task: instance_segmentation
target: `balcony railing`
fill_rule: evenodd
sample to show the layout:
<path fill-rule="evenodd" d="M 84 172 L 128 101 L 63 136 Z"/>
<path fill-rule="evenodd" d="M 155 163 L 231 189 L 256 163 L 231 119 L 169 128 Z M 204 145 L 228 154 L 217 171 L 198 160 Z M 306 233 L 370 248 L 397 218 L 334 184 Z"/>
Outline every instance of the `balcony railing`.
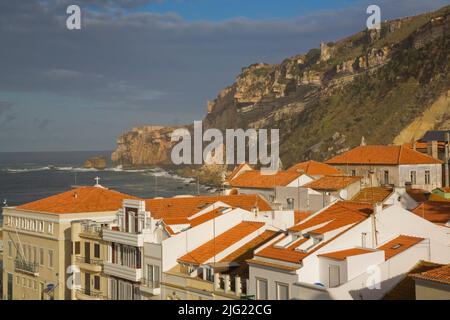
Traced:
<path fill-rule="evenodd" d="M 102 227 L 101 225 L 89 224 L 82 224 L 81 227 L 81 235 L 88 236 L 88 237 L 101 238 L 102 234 Z"/>
<path fill-rule="evenodd" d="M 15 262 L 15 270 L 21 272 L 27 273 L 35 275 L 39 274 L 39 264 L 34 262 L 29 262 L 24 260 L 16 259 Z"/>
<path fill-rule="evenodd" d="M 105 299 L 105 301 L 108 297 L 102 294 L 103 293 L 96 290 L 87 290 L 83 288 L 76 290 L 78 294 L 80 294 L 86 296 L 91 297 L 94 299 Z"/>
<path fill-rule="evenodd" d="M 92 264 L 93 265 L 103 265 L 103 260 L 94 258 L 89 258 L 80 256 L 76 256 L 76 261 L 80 263 Z"/>
<path fill-rule="evenodd" d="M 146 279 L 142 278 L 144 279 L 141 279 L 141 285 L 146 287 L 154 289 L 159 288 L 160 288 L 160 281 L 155 281 Z"/>

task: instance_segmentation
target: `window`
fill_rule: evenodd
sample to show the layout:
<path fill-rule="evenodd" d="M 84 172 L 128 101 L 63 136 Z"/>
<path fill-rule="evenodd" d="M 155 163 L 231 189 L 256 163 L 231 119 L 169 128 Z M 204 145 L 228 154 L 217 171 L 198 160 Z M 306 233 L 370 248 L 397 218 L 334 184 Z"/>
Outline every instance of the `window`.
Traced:
<path fill-rule="evenodd" d="M 39 250 L 39 262 L 40 266 L 44 266 L 44 250 L 45 249 L 41 248 Z"/>
<path fill-rule="evenodd" d="M 96 275 L 95 277 L 94 275 L 94 289 L 96 290 L 100 290 L 100 276 Z"/>
<path fill-rule="evenodd" d="M 212 268 L 204 268 L 204 271 L 206 276 L 206 280 L 210 282 L 214 282 L 214 273 Z"/>
<path fill-rule="evenodd" d="M 277 300 L 289 300 L 289 285 L 287 284 L 277 283 L 276 286 Z"/>
<path fill-rule="evenodd" d="M 356 170 L 351 170 L 351 174 L 352 176 L 356 176 Z"/>
<path fill-rule="evenodd" d="M 75 248 L 74 249 L 74 254 L 79 255 L 81 251 L 81 248 L 80 241 L 76 241 L 74 244 Z"/>
<path fill-rule="evenodd" d="M 412 185 L 415 185 L 416 183 L 416 171 L 411 171 L 410 174 L 410 180 L 412 181 L 410 181 Z"/>
<path fill-rule="evenodd" d="M 384 178 L 383 183 L 386 185 L 390 184 L 389 183 L 389 171 L 385 170 L 387 171 L 384 171 Z"/>
<path fill-rule="evenodd" d="M 256 291 L 257 300 L 267 300 L 268 298 L 268 284 L 266 279 L 257 279 L 256 282 Z"/>
<path fill-rule="evenodd" d="M 153 288 L 157 288 L 159 287 L 160 277 L 160 271 L 159 266 L 147 264 L 147 283 L 149 287 Z"/>
<path fill-rule="evenodd" d="M 100 258 L 100 245 L 95 243 L 94 246 L 94 257 L 96 258 Z"/>
<path fill-rule="evenodd" d="M 44 230 L 44 222 L 43 221 L 39 221 L 39 232 L 43 232 Z"/>
<path fill-rule="evenodd" d="M 19 285 L 20 285 L 20 277 L 18 276 L 16 276 L 16 284 Z"/>
<path fill-rule="evenodd" d="M 30 224 L 30 220 L 28 219 L 26 219 L 26 230 L 30 230 L 31 228 Z"/>
<path fill-rule="evenodd" d="M 24 229 L 25 229 L 25 219 L 21 218 L 21 228 Z"/>
<path fill-rule="evenodd" d="M 48 253 L 48 266 L 49 268 L 53 268 L 53 254 L 54 254 L 53 250 L 49 250 Z"/>
<path fill-rule="evenodd" d="M 429 170 L 426 170 L 425 173 L 425 183 L 426 185 L 430 185 L 431 183 L 431 175 Z"/>
<path fill-rule="evenodd" d="M 47 232 L 50 234 L 53 234 L 53 223 L 48 223 L 48 228 Z"/>
<path fill-rule="evenodd" d="M 13 254 L 13 245 L 11 240 L 9 240 L 8 243 L 8 257 L 12 258 Z"/>
<path fill-rule="evenodd" d="M 19 218 L 15 218 L 15 227 L 18 228 L 19 228 Z"/>
<path fill-rule="evenodd" d="M 34 263 L 38 263 L 38 260 L 37 247 L 33 247 L 33 257 L 34 257 L 33 261 Z"/>
<path fill-rule="evenodd" d="M 25 287 L 26 287 L 26 279 L 24 276 L 22 279 L 22 286 Z"/>

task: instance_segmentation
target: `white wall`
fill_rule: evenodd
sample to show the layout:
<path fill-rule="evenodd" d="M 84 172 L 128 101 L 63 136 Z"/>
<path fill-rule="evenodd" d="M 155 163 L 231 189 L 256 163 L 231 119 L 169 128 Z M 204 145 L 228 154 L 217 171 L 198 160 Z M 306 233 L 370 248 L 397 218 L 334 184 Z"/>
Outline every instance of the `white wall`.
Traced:
<path fill-rule="evenodd" d="M 162 252 L 163 258 L 162 271 L 164 272 L 171 269 L 177 265 L 177 259 L 188 252 L 193 250 L 210 240 L 214 238 L 214 230 L 216 236 L 221 234 L 240 223 L 242 220 L 244 210 L 238 208 L 224 214 L 213 220 L 208 221 L 193 228 L 187 230 L 164 240 L 162 244 Z"/>
<path fill-rule="evenodd" d="M 289 296 L 290 298 L 294 295 L 293 290 L 293 284 L 298 280 L 298 275 L 294 272 L 286 272 L 276 271 L 267 267 L 249 265 L 249 282 L 248 295 L 256 295 L 256 282 L 257 278 L 267 280 L 268 284 L 268 300 L 276 300 L 276 284 L 277 282 L 289 285 Z"/>

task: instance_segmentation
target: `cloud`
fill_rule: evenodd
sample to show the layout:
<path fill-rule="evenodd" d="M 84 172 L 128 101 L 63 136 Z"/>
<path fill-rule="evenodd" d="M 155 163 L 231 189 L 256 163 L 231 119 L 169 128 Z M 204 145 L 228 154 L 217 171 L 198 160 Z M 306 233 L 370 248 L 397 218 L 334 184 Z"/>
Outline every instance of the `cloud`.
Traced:
<path fill-rule="evenodd" d="M 242 67 L 257 62 L 279 63 L 287 57 L 306 52 L 311 48 L 319 46 L 321 41 L 333 41 L 363 29 L 365 25 L 367 1 L 361 1 L 354 5 L 333 11 L 322 11 L 289 19 L 277 19 L 257 20 L 240 17 L 219 21 L 188 21 L 175 13 L 159 13 L 130 10 L 159 2 L 154 0 L 123 0 L 115 1 L 89 0 L 74 1 L 82 5 L 82 31 L 70 31 L 65 28 L 65 8 L 72 0 L 42 1 L 0 1 L 0 36 L 4 50 L 0 50 L 0 92 L 13 93 L 17 96 L 34 96 L 26 101 L 28 107 L 16 112 L 14 104 L 6 108 L 0 103 L 0 116 L 13 113 L 21 119 L 26 114 L 38 118 L 52 106 L 52 126 L 57 124 L 67 127 L 73 122 L 78 121 L 76 130 L 95 114 L 109 124 L 104 130 L 110 141 L 134 121 L 142 123 L 168 123 L 175 118 L 188 122 L 202 119 L 206 112 L 206 101 L 215 97 L 221 89 L 232 83 Z M 383 19 L 415 14 L 445 5 L 448 1 L 434 0 L 405 0 L 389 1 L 375 1 L 381 6 Z M 59 101 L 52 103 L 46 96 L 59 96 Z M 95 136 L 93 129 L 85 128 L 86 132 Z"/>
<path fill-rule="evenodd" d="M 6 101 L 1 101 L 0 99 L 0 116 L 1 116 L 7 112 L 11 110 L 14 104 L 10 102 Z"/>
<path fill-rule="evenodd" d="M 51 120 L 47 118 L 43 119 L 40 119 L 42 120 L 36 119 L 35 122 L 37 123 L 37 127 L 39 130 L 43 130 L 47 128 L 51 122 Z"/>

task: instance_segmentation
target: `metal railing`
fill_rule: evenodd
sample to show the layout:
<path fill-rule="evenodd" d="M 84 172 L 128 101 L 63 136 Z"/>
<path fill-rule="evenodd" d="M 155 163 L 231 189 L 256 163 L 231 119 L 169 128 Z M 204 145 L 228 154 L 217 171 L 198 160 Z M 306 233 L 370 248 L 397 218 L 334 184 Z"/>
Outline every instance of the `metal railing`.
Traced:
<path fill-rule="evenodd" d="M 88 290 L 81 288 L 82 289 L 77 289 L 76 292 L 80 294 L 94 298 L 101 299 L 108 299 L 108 297 L 102 294 L 102 292 L 95 290 L 92 289 Z"/>
<path fill-rule="evenodd" d="M 141 285 L 142 285 L 149 288 L 154 289 L 160 288 L 160 281 L 156 281 L 143 278 L 141 280 Z"/>
<path fill-rule="evenodd" d="M 81 227 L 81 233 L 82 235 L 94 237 L 101 238 L 102 234 L 102 227 L 101 225 L 91 224 L 82 224 Z"/>
<path fill-rule="evenodd" d="M 96 265 L 103 265 L 103 260 L 96 258 L 89 258 L 80 256 L 76 256 L 76 261 L 80 263 L 84 263 Z"/>
<path fill-rule="evenodd" d="M 39 272 L 39 264 L 35 262 L 29 262 L 24 260 L 16 259 L 14 262 L 15 266 L 15 270 L 17 271 L 34 274 L 38 274 Z"/>

